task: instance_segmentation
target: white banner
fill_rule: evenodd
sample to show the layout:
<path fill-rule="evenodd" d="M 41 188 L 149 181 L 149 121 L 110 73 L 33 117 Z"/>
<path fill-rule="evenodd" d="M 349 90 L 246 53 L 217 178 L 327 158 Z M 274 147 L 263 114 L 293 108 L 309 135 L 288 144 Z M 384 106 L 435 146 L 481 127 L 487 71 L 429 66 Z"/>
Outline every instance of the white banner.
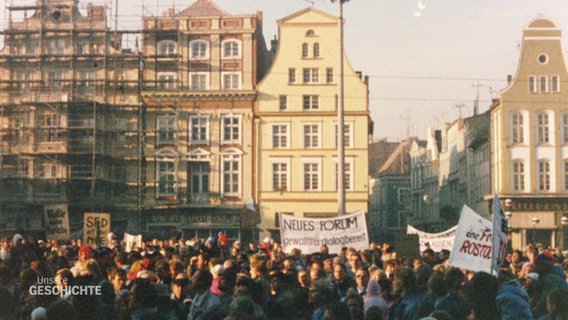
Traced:
<path fill-rule="evenodd" d="M 133 249 L 137 247 L 141 248 L 142 246 L 142 236 L 141 234 L 137 235 L 133 235 L 128 233 L 124 233 L 124 237 L 125 247 L 124 246 L 125 252 L 131 252 L 132 250 Z"/>
<path fill-rule="evenodd" d="M 493 236 L 493 246 L 494 250 L 492 252 L 492 267 L 496 272 L 500 272 L 500 267 L 504 260 L 506 256 L 507 242 L 507 235 L 508 223 L 498 196 L 495 194 L 493 201 L 493 230 L 492 228 Z"/>
<path fill-rule="evenodd" d="M 407 234 L 419 234 L 420 253 L 427 249 L 426 248 L 425 244 L 429 243 L 432 250 L 439 253 L 442 249 L 452 250 L 453 244 L 455 239 L 458 226 L 457 225 L 449 229 L 439 233 L 428 233 L 421 231 L 410 225 L 407 225 Z"/>
<path fill-rule="evenodd" d="M 285 253 L 289 253 L 294 248 L 300 249 L 303 253 L 307 254 L 319 252 L 322 245 L 327 245 L 329 252 L 337 254 L 341 252 L 341 248 L 346 247 L 352 247 L 358 250 L 368 249 L 369 245 L 369 241 L 365 213 L 361 210 L 352 214 L 328 218 L 303 218 L 295 217 L 290 215 L 280 214 L 280 220 L 281 242 Z"/>
<path fill-rule="evenodd" d="M 460 216 L 456 238 L 451 253 L 448 264 L 454 267 L 461 268 L 476 272 L 479 271 L 491 272 L 492 242 L 492 223 L 483 218 L 468 207 L 464 205 Z"/>

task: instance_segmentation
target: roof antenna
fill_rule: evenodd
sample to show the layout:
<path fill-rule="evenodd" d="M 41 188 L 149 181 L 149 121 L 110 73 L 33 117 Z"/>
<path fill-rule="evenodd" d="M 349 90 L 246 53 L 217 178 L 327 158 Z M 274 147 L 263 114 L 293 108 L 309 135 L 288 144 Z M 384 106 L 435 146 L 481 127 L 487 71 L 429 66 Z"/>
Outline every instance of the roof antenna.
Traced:
<path fill-rule="evenodd" d="M 313 8 L 315 5 L 315 0 L 303 0 L 312 4 L 311 5 Z"/>

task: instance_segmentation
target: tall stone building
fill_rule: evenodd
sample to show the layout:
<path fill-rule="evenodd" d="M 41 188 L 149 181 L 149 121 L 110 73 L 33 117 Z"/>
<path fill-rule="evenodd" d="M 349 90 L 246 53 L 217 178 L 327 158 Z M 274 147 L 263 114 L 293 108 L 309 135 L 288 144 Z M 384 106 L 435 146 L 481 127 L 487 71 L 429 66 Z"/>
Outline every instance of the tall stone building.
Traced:
<path fill-rule="evenodd" d="M 509 223 L 512 230 L 513 248 L 520 248 L 529 243 L 537 243 L 556 246 L 561 244 L 562 218 L 568 210 L 568 111 L 566 107 L 568 100 L 566 88 L 562 85 L 568 76 L 564 54 L 561 31 L 555 23 L 548 19 L 540 17 L 530 22 L 523 30 L 522 43 L 517 71 L 490 110 L 491 117 L 492 183 L 493 188 L 503 202 L 505 209 L 513 213 Z"/>
<path fill-rule="evenodd" d="M 255 112 L 259 120 L 255 126 L 258 160 L 256 166 L 258 186 L 256 191 L 262 217 L 261 227 L 266 230 L 278 232 L 278 214 L 290 214 L 301 217 L 328 217 L 337 215 L 337 94 L 340 77 L 338 65 L 339 57 L 338 41 L 339 37 L 338 18 L 311 7 L 278 20 L 279 42 L 274 62 L 270 70 L 258 86 L 258 104 Z M 368 86 L 361 74 L 354 71 L 344 55 L 345 103 L 345 164 L 346 212 L 354 212 L 361 209 L 368 213 L 369 184 L 368 167 L 368 139 L 371 126 L 368 107 Z"/>
<path fill-rule="evenodd" d="M 43 209 L 46 205 L 67 205 L 71 221 L 78 222 L 70 229 L 81 230 L 83 213 L 92 211 L 113 213 L 113 220 L 119 229 L 126 229 L 126 222 L 136 206 L 129 203 L 130 186 L 126 179 L 129 166 L 137 162 L 130 160 L 137 155 L 138 133 L 136 125 L 139 105 L 138 84 L 139 56 L 122 48 L 123 32 L 108 28 L 106 7 L 102 5 L 89 5 L 83 15 L 77 0 L 39 0 L 33 5 L 23 5 L 7 7 L 8 22 L 3 31 L 4 47 L 0 53 L 0 229 L 8 232 L 24 230 L 44 232 Z"/>
<path fill-rule="evenodd" d="M 177 14 L 172 8 L 159 17 L 144 17 L 143 42 L 143 77 L 142 98 L 143 102 L 142 121 L 146 136 L 144 142 L 142 174 L 145 182 L 143 206 L 143 218 L 148 231 L 174 233 L 178 230 L 183 231 L 185 237 L 206 238 L 220 231 L 226 232 L 229 238 L 252 238 L 251 230 L 241 235 L 239 212 L 246 202 L 253 198 L 256 155 L 253 151 L 255 130 L 253 108 L 256 98 L 257 83 L 262 77 L 268 65 L 268 54 L 262 33 L 262 13 L 247 15 L 230 15 L 210 0 L 198 0 Z"/>

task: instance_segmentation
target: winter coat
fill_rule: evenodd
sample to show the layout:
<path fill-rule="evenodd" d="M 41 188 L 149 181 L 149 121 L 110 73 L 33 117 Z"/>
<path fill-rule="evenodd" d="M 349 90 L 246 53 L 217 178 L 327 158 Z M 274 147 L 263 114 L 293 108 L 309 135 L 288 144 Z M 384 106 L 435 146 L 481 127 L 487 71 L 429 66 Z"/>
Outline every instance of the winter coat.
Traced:
<path fill-rule="evenodd" d="M 533 320 L 533 314 L 528 302 L 529 296 L 526 291 L 522 288 L 520 282 L 515 279 L 503 283 L 500 287 L 496 299 L 498 307 L 500 310 L 502 320 Z"/>
<path fill-rule="evenodd" d="M 412 320 L 416 319 L 416 312 L 421 302 L 421 300 L 419 296 L 415 294 L 411 294 L 405 296 L 401 298 L 393 305 L 389 311 L 387 319 L 390 320 Z"/>

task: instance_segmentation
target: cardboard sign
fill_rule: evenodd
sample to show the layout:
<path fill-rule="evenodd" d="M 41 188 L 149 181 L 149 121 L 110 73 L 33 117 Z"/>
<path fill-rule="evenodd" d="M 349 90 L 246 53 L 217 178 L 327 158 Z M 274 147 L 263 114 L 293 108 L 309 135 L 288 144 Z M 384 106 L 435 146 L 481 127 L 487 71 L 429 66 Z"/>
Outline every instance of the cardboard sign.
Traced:
<path fill-rule="evenodd" d="M 492 248 L 493 244 L 492 239 L 492 223 L 483 218 L 468 207 L 464 205 L 460 217 L 456 238 L 449 259 L 449 265 L 459 268 L 461 268 L 476 272 L 481 271 L 491 273 L 491 268 Z"/>
<path fill-rule="evenodd" d="M 280 214 L 280 220 L 281 242 L 285 253 L 289 253 L 294 248 L 298 248 L 305 254 L 319 252 L 321 245 L 327 245 L 330 253 L 340 253 L 342 247 L 352 247 L 358 250 L 368 249 L 369 245 L 369 241 L 365 213 L 361 210 L 352 214 L 328 218 L 301 218 L 284 214 Z"/>
<path fill-rule="evenodd" d="M 46 231 L 46 240 L 67 240 L 70 238 L 69 219 L 68 206 L 65 204 L 58 205 L 48 205 L 44 206 L 45 221 Z"/>
<path fill-rule="evenodd" d="M 108 246 L 108 241 L 106 236 L 111 230 L 111 219 L 110 214 L 106 213 L 85 213 L 84 216 L 83 241 L 84 245 L 91 246 L 89 247 L 96 248 L 102 246 Z"/>
<path fill-rule="evenodd" d="M 417 258 L 421 257 L 421 254 L 419 244 L 419 234 L 397 234 L 396 236 L 395 249 L 397 253 L 400 258 L 411 259 Z"/>
<path fill-rule="evenodd" d="M 141 234 L 137 235 L 127 234 L 129 233 L 124 233 L 124 237 L 125 245 L 124 250 L 125 248 L 125 252 L 131 252 L 132 250 L 133 249 L 137 247 L 141 248 L 142 246 L 142 236 Z"/>

